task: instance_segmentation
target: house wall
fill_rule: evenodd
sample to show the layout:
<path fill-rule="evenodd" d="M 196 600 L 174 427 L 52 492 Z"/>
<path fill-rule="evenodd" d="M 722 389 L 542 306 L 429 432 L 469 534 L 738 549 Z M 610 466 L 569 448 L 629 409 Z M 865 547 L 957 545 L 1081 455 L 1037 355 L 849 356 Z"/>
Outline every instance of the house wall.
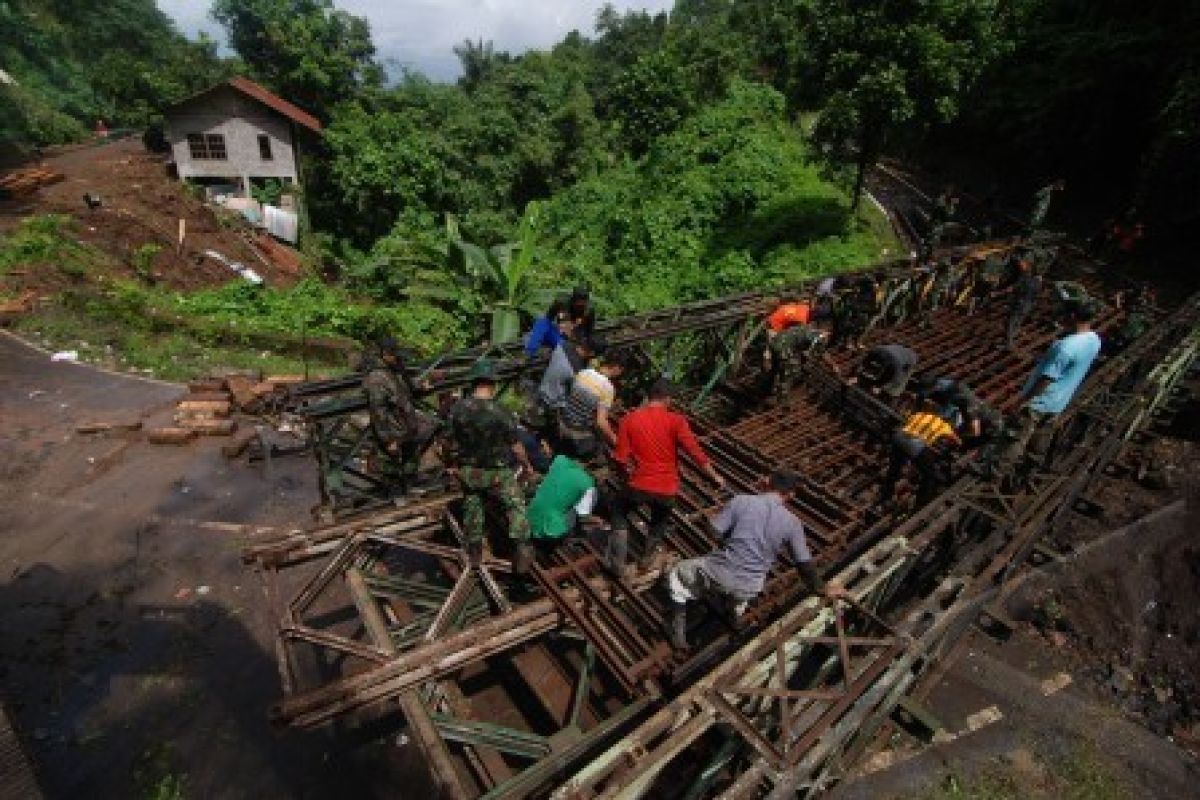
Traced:
<path fill-rule="evenodd" d="M 222 88 L 203 95 L 170 110 L 165 116 L 165 133 L 181 178 L 214 177 L 233 179 L 240 178 L 288 178 L 295 182 L 297 175 L 290 122 L 266 107 L 231 88 Z M 187 140 L 188 133 L 222 134 L 225 139 L 227 160 L 192 160 Z M 267 134 L 270 138 L 273 159 L 265 162 L 260 156 L 258 134 Z"/>

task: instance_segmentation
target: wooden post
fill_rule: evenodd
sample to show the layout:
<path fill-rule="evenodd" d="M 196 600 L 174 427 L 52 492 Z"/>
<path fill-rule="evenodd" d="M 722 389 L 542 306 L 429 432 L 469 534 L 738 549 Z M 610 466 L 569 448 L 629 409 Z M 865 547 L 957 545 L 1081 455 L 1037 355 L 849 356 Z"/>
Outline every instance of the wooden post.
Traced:
<path fill-rule="evenodd" d="M 424 756 L 438 790 L 437 797 L 455 800 L 467 800 L 471 795 L 462 784 L 443 740 L 438 732 L 418 694 L 418 690 L 412 689 L 399 694 L 398 702 L 409 726 L 409 732 Z M 360 570 L 352 567 L 346 573 L 347 585 L 369 636 L 375 645 L 391 653 L 397 652 L 382 614 Z"/>

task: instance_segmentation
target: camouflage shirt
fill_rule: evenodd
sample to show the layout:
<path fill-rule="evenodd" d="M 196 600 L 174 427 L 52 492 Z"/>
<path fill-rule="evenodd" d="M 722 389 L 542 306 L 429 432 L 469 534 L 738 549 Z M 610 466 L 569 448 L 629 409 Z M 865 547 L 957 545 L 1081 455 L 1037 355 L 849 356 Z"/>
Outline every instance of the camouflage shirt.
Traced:
<path fill-rule="evenodd" d="M 800 324 L 792 327 L 774 337 L 771 342 L 771 348 L 774 353 L 784 358 L 788 358 L 813 351 L 823 344 L 824 335 L 820 330 L 806 325 Z"/>
<path fill-rule="evenodd" d="M 416 435 L 419 421 L 411 389 L 407 381 L 391 369 L 376 362 L 368 372 L 362 384 L 367 396 L 372 430 L 379 441 L 385 446 L 403 443 Z"/>
<path fill-rule="evenodd" d="M 460 465 L 487 468 L 507 466 L 514 445 L 518 440 L 517 421 L 513 414 L 493 400 L 483 399 L 469 396 L 458 401 L 450 410 L 447 420 L 449 436 L 457 451 L 457 460 Z"/>

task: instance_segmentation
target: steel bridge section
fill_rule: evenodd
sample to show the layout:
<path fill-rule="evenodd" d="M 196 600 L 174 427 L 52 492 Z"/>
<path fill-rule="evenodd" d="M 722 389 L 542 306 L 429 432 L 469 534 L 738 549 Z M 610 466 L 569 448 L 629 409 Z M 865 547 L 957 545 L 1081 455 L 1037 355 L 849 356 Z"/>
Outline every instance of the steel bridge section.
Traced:
<path fill-rule="evenodd" d="M 655 581 L 675 559 L 703 554 L 716 544 L 704 518 L 723 502 L 691 463 L 683 463 L 683 485 L 665 560 L 628 583 L 604 570 L 587 544 L 538 559 L 539 600 L 514 604 L 502 587 L 509 561 L 489 554 L 478 571 L 465 562 L 450 492 L 254 545 L 244 556 L 262 574 L 278 625 L 276 646 L 284 695 L 271 714 L 279 722 L 304 729 L 402 712 L 446 796 L 543 797 L 556 784 L 555 797 L 639 797 L 683 754 L 698 768 L 679 796 L 747 797 L 810 791 L 834 781 L 940 653 L 1010 582 L 1032 548 L 1121 446 L 1165 404 L 1197 353 L 1196 300 L 1095 371 L 1065 425 L 1075 446 L 1021 492 L 1000 491 L 994 483 L 966 475 L 927 505 L 900 517 L 875 515 L 870 508 L 886 437 L 904 411 L 844 382 L 857 357 L 839 355 L 840 375 L 812 365 L 783 403 L 752 406 L 753 347 L 775 295 L 756 293 L 610 324 L 610 340 L 636 349 L 655 371 L 667 366 L 673 340 L 680 365 L 690 347 L 705 355 L 686 375 L 699 390 L 692 421 L 705 448 L 734 491 L 752 491 L 757 477 L 781 462 L 800 469 L 806 478 L 793 509 L 804 519 L 818 564 L 850 588 L 854 603 L 836 609 L 804 595 L 786 564 L 773 571 L 742 632 L 710 625 L 696 650 L 683 660 L 668 655 Z M 933 329 L 909 319 L 867 337 L 910 344 L 934 367 L 966 377 L 993 404 L 1007 404 L 1030 364 L 1052 335 L 1042 306 L 1010 355 L 989 358 L 978 329 L 1004 323 L 995 307 L 969 317 L 957 306 L 935 312 Z M 495 671 L 516 676 L 541 709 L 538 720 L 481 715 L 470 687 Z M 331 399 L 353 409 L 357 378 L 300 388 L 290 402 L 300 411 Z M 486 350 L 450 355 L 429 366 L 430 396 L 461 385 L 466 368 Z M 511 380 L 538 366 L 513 355 L 505 367 Z M 747 767 L 738 780 L 729 779 L 736 765 Z"/>

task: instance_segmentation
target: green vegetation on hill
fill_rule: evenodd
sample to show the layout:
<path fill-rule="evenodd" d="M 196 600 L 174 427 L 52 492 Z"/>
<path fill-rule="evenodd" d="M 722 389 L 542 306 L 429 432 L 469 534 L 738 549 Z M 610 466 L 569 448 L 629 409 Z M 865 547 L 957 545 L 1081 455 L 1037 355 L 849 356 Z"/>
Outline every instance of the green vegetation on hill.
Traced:
<path fill-rule="evenodd" d="M 231 74 L 234 63 L 218 58 L 214 41 L 187 41 L 153 0 L 0 0 L 0 68 L 15 81 L 15 85 L 0 83 L 0 152 L 78 140 L 100 118 L 111 127 L 143 127 L 154 120 L 164 105 L 192 94 Z"/>
<path fill-rule="evenodd" d="M 68 141 L 101 117 L 113 125 L 145 125 L 168 103 L 240 70 L 327 121 L 323 143 L 305 166 L 304 198 L 314 232 L 305 250 L 339 286 L 310 282 L 283 292 L 235 287 L 172 298 L 131 282 L 117 294 L 139 299 L 116 316 L 133 329 L 137 313 L 204 331 L 358 335 L 382 325 L 427 351 L 513 330 L 515 309 L 536 310 L 550 292 L 585 283 L 608 314 L 647 309 L 871 263 L 894 254 L 896 244 L 876 208 L 858 202 L 863 172 L 881 155 L 909 152 L 928 140 L 997 154 L 1019 181 L 1031 183 L 1057 167 L 1145 211 L 1149 231 L 1184 230 L 1197 214 L 1193 178 L 1200 173 L 1194 7 L 1172 0 L 1146 11 L 1115 2 L 958 0 L 846 3 L 835 0 L 678 0 L 669 15 L 601 9 L 592 33 L 571 32 L 549 50 L 509 55 L 481 38 L 455 47 L 464 71 L 456 85 L 435 84 L 412 72 L 386 85 L 366 20 L 336 8 L 332 0 L 215 0 L 211 12 L 226 28 L 237 59 L 219 59 L 211 42 L 186 42 L 151 0 L 0 0 L 0 66 L 19 83 L 0 87 L 0 144 Z M 7 259 L 34 257 L 50 222 L 39 222 L 9 242 Z M 113 325 L 110 289 L 83 316 Z M 59 268 L 86 272 L 78 253 L 68 252 Z"/>

